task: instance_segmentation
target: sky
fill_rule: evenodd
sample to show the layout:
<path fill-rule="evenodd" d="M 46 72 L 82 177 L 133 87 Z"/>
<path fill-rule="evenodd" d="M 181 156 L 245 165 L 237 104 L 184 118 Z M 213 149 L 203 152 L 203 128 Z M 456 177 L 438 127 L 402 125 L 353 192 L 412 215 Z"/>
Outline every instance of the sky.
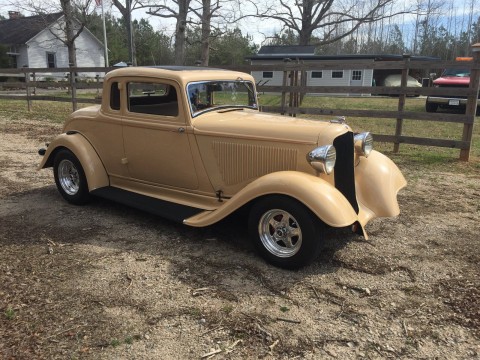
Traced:
<path fill-rule="evenodd" d="M 480 15 L 480 0 L 432 0 L 443 3 L 443 15 L 437 20 L 446 23 L 450 21 L 457 28 L 467 24 L 472 1 L 473 1 L 475 12 L 473 15 L 474 22 Z M 237 26 L 241 29 L 243 34 L 251 35 L 255 44 L 262 45 L 267 37 L 279 32 L 282 29 L 280 23 L 270 20 L 260 20 L 253 18 L 248 18 L 230 26 Z M 137 19 L 144 18 L 149 20 L 155 30 L 160 30 L 170 35 L 175 31 L 175 23 L 171 20 L 163 19 L 155 16 L 149 15 L 142 9 L 133 11 L 133 18 Z M 412 32 L 413 16 L 407 16 L 398 17 L 394 22 L 399 24 L 400 28 L 404 33 L 404 39 L 407 44 L 413 36 Z M 0 14 L 8 18 L 8 10 L 19 10 L 11 5 L 12 0 L 0 0 Z M 111 6 L 111 0 L 104 0 L 104 7 L 107 12 L 111 11 L 118 16 L 120 15 L 115 8 Z M 406 0 L 398 2 L 399 6 L 407 6 L 420 0 Z M 100 7 L 96 11 L 101 12 Z M 40 4 L 42 1 L 35 0 Z M 26 12 L 21 10 L 22 14 Z"/>

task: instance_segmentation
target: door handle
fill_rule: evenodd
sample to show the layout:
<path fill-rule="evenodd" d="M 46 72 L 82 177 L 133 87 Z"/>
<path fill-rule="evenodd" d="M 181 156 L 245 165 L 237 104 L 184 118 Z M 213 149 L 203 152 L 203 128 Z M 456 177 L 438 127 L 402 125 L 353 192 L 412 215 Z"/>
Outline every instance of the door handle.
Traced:
<path fill-rule="evenodd" d="M 179 129 L 178 127 L 178 132 L 180 133 L 184 133 L 185 132 L 185 128 L 184 127 L 180 127 Z"/>

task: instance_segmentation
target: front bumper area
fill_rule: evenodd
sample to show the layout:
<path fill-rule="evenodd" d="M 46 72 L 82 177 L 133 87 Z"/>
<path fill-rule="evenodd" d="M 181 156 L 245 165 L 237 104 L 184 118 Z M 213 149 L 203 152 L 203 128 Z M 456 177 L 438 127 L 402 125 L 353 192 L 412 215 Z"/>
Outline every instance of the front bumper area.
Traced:
<path fill-rule="evenodd" d="M 467 99 L 465 98 L 444 97 L 432 97 L 428 96 L 426 101 L 429 103 L 437 104 L 441 106 L 460 107 L 465 107 L 467 103 Z"/>

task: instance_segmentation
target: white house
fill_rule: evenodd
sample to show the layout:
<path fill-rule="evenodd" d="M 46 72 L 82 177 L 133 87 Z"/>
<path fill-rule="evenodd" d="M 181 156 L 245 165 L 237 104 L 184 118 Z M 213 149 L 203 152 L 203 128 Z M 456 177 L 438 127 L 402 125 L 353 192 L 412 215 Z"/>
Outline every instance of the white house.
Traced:
<path fill-rule="evenodd" d="M 69 68 L 68 51 L 66 45 L 59 39 L 64 38 L 65 18 L 62 13 L 22 17 L 16 12 L 9 12 L 9 19 L 0 21 L 0 44 L 6 47 L 11 67 L 18 68 L 24 67 L 37 68 Z M 77 60 L 77 67 L 104 67 L 104 45 L 85 27 L 75 41 Z M 94 77 L 98 73 L 84 73 L 79 75 Z M 52 77 L 64 75 L 57 73 L 51 73 Z"/>

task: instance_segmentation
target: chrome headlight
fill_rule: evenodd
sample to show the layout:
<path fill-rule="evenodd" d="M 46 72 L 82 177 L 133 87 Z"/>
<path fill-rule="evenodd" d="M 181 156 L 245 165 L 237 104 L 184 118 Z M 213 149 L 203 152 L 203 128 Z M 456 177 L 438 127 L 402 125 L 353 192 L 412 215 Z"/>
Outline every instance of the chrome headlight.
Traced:
<path fill-rule="evenodd" d="M 335 165 L 336 159 L 336 151 L 334 145 L 327 145 L 321 146 L 316 148 L 307 154 L 307 160 L 314 169 L 323 173 L 330 174 L 333 170 Z"/>
<path fill-rule="evenodd" d="M 364 155 L 362 156 L 368 157 L 371 152 L 373 149 L 373 138 L 370 132 L 363 132 L 365 133 L 361 133 L 354 136 L 355 152 L 359 155 Z"/>

